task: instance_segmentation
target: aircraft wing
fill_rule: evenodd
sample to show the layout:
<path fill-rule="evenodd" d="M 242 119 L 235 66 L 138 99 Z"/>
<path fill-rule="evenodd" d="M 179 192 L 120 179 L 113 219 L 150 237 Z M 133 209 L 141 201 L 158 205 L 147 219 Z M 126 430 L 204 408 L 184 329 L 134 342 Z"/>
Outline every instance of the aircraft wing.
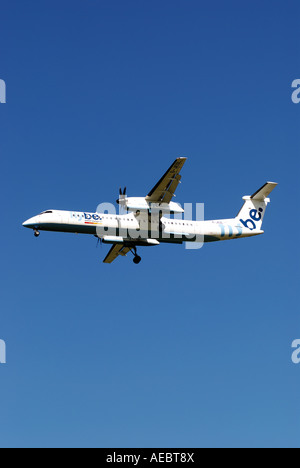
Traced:
<path fill-rule="evenodd" d="M 129 247 L 125 247 L 125 245 L 123 244 L 117 244 L 113 245 L 108 254 L 104 260 L 103 263 L 107 263 L 109 264 L 111 263 L 119 257 L 117 256 L 126 256 L 130 249 Z"/>
<path fill-rule="evenodd" d="M 155 186 L 150 192 L 146 198 L 147 201 L 153 203 L 165 203 L 169 204 L 175 194 L 177 187 L 180 182 L 181 178 L 180 172 L 186 162 L 187 158 L 183 157 L 184 158 L 177 158 L 168 170 Z"/>

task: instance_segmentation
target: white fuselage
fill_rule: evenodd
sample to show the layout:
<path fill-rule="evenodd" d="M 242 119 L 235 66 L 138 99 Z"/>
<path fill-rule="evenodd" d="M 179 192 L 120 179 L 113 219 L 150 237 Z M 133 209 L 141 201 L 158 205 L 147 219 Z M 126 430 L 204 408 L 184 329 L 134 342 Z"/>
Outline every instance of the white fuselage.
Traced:
<path fill-rule="evenodd" d="M 224 220 L 206 221 L 198 221 L 175 219 L 171 219 L 163 216 L 159 224 L 158 218 L 154 218 L 150 223 L 147 213 L 136 216 L 132 213 L 121 215 L 114 215 L 106 214 L 68 211 L 49 210 L 26 221 L 22 226 L 38 231 L 52 231 L 94 235 L 104 240 L 121 237 L 125 241 L 129 242 L 144 241 L 151 239 L 155 239 L 157 244 L 161 242 L 168 243 L 197 242 L 201 236 L 203 242 L 209 242 L 233 239 L 258 235 L 264 232 L 260 230 L 256 230 L 252 231 L 242 226 L 237 218 Z"/>

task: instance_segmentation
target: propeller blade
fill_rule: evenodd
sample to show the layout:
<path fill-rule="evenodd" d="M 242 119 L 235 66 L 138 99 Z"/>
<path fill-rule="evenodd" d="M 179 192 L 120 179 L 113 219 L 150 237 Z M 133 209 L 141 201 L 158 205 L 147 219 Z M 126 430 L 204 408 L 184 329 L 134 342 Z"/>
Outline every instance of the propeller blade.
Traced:
<path fill-rule="evenodd" d="M 97 249 L 100 243 L 101 248 L 102 246 L 102 239 L 98 237 L 96 247 Z"/>
<path fill-rule="evenodd" d="M 116 201 L 117 204 L 123 203 L 125 198 L 126 198 L 126 194 L 127 188 L 125 187 L 123 191 L 121 187 L 119 190 L 120 198 L 117 200 Z"/>

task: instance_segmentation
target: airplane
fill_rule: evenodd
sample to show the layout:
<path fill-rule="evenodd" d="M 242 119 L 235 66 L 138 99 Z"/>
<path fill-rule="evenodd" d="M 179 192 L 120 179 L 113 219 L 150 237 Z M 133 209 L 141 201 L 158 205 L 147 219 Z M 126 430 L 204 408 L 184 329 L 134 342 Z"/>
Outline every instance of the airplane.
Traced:
<path fill-rule="evenodd" d="M 23 223 L 24 227 L 33 229 L 35 237 L 39 237 L 41 231 L 52 231 L 70 233 L 95 235 L 102 243 L 113 245 L 103 263 L 110 264 L 120 256 L 126 256 L 130 251 L 133 255 L 133 263 L 138 264 L 142 261 L 137 252 L 137 247 L 148 246 L 156 246 L 162 243 L 182 244 L 184 242 L 197 242 L 201 237 L 202 243 L 228 240 L 255 236 L 263 234 L 262 225 L 267 205 L 270 201 L 268 196 L 278 184 L 273 182 L 268 182 L 251 196 L 243 197 L 244 203 L 236 218 L 207 221 L 195 221 L 182 219 L 184 210 L 180 204 L 172 201 L 176 190 L 181 181 L 180 173 L 187 159 L 185 156 L 176 159 L 170 167 L 146 197 L 128 197 L 125 190 L 120 189 L 120 195 L 117 203 L 123 211 L 119 215 L 114 214 L 51 210 L 47 210 Z"/>

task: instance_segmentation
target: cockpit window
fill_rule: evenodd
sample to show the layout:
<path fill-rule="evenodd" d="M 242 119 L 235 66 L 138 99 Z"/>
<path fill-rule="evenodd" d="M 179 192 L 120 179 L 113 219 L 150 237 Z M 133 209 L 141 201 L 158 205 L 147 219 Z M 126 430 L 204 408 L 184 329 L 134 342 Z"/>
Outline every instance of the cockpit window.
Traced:
<path fill-rule="evenodd" d="M 54 212 L 52 211 L 44 211 L 46 212 L 42 212 L 41 215 L 44 214 L 51 214 Z"/>

